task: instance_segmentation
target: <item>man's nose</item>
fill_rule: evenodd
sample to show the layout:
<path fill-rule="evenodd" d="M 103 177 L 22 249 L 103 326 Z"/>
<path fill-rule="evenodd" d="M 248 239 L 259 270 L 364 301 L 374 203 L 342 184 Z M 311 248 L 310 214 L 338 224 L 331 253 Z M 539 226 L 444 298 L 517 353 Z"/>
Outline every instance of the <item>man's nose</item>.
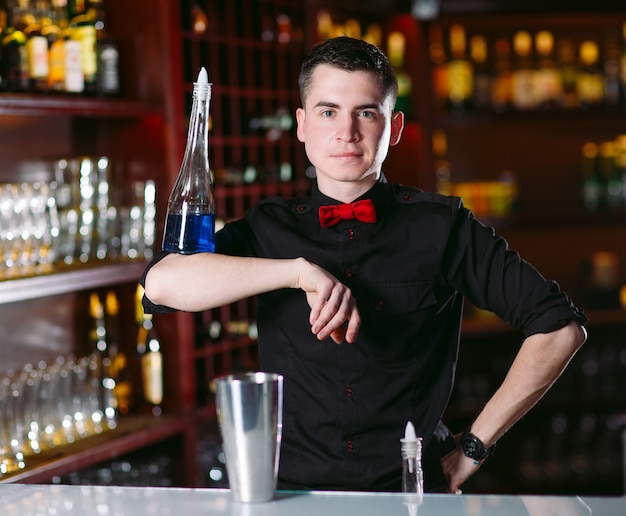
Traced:
<path fill-rule="evenodd" d="M 346 116 L 341 119 L 339 127 L 337 133 L 337 138 L 346 141 L 354 141 L 358 140 L 359 136 L 359 131 L 357 118 L 354 116 Z"/>

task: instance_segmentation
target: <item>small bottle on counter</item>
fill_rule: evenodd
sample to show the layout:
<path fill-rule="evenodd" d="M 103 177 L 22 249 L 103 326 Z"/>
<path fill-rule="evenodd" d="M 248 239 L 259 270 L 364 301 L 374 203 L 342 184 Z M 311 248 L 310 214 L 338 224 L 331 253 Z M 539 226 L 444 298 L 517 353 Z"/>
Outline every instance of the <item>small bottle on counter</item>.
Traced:
<path fill-rule="evenodd" d="M 192 254 L 202 252 L 213 252 L 215 247 L 214 237 L 215 229 L 215 204 L 210 171 L 208 149 L 209 112 L 212 84 L 208 82 L 208 75 L 206 69 L 202 68 L 194 85 L 192 105 L 186 150 L 178 177 L 169 197 L 166 222 L 163 240 L 163 250 L 181 254 Z"/>
<path fill-rule="evenodd" d="M 404 438 L 401 439 L 402 469 L 402 492 L 421 495 L 424 491 L 423 484 L 423 472 L 421 463 L 422 447 L 422 439 L 416 436 L 414 425 L 409 421 L 406 425 Z"/>

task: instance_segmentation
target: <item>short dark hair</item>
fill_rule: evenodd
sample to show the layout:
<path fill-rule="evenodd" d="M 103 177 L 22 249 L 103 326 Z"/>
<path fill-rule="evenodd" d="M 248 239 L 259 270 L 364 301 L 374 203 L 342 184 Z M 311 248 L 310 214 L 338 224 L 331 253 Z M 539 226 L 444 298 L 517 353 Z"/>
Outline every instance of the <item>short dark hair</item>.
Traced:
<path fill-rule="evenodd" d="M 314 70 L 318 65 L 325 64 L 347 71 L 367 71 L 375 73 L 381 80 L 384 96 L 392 95 L 394 104 L 397 96 L 398 88 L 396 75 L 386 55 L 376 46 L 362 40 L 343 36 L 332 38 L 316 45 L 302 63 L 299 78 L 299 85 L 301 100 L 304 105 L 306 95 L 311 83 Z"/>

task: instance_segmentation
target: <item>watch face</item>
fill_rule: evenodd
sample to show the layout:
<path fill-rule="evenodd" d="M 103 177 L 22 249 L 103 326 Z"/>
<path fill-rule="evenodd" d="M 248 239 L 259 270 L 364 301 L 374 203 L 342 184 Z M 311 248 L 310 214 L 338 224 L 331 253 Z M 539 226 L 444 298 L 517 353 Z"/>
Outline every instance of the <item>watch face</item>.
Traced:
<path fill-rule="evenodd" d="M 478 450 L 477 445 L 475 441 L 471 439 L 465 439 L 463 446 L 464 451 L 467 455 L 471 456 L 475 455 Z"/>
<path fill-rule="evenodd" d="M 477 460 L 481 460 L 489 454 L 477 437 L 470 434 L 464 434 L 462 441 L 462 447 L 465 455 L 470 458 Z"/>

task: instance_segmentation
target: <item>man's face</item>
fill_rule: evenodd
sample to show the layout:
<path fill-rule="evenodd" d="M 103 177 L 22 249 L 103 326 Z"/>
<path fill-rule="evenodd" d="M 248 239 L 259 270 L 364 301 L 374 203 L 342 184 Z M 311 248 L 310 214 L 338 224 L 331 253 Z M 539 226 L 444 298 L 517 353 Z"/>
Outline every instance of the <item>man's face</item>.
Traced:
<path fill-rule="evenodd" d="M 304 143 L 308 158 L 315 167 L 320 187 L 340 182 L 376 181 L 390 145 L 395 145 L 399 140 L 403 126 L 403 114 L 393 112 L 393 99 L 389 96 L 383 97 L 381 80 L 372 72 L 359 71 L 349 72 L 327 65 L 319 65 L 314 71 L 311 83 L 306 94 L 305 105 L 296 111 L 298 139 Z"/>

